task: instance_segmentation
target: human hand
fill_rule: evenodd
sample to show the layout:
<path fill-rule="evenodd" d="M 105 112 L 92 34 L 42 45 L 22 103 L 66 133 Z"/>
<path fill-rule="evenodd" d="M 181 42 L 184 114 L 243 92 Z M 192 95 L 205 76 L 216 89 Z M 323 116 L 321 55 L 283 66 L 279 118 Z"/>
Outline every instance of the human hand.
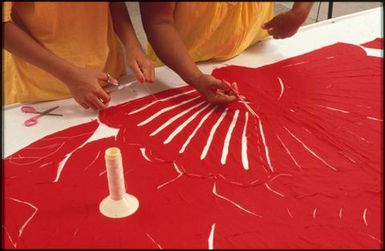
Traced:
<path fill-rule="evenodd" d="M 209 102 L 213 104 L 225 104 L 236 101 L 237 98 L 232 90 L 229 85 L 222 81 L 213 77 L 213 76 L 206 74 L 201 74 L 198 78 L 189 84 L 197 89 L 205 98 Z M 238 89 L 236 85 L 230 85 L 234 90 Z"/>
<path fill-rule="evenodd" d="M 127 63 L 134 73 L 136 77 L 141 83 L 146 82 L 152 82 L 155 80 L 154 63 L 143 51 L 142 48 L 136 48 L 138 49 L 131 50 L 127 52 Z"/>
<path fill-rule="evenodd" d="M 118 83 L 118 81 L 112 77 L 107 73 L 102 72 L 95 70 L 82 68 L 78 67 L 74 67 L 66 76 L 64 80 L 72 95 L 76 102 L 80 104 L 83 108 L 87 109 L 91 108 L 94 110 L 103 110 L 107 108 L 108 103 L 110 100 L 110 95 L 100 86 L 100 81 L 104 81 L 110 83 Z"/>
<path fill-rule="evenodd" d="M 299 28 L 306 19 L 307 14 L 302 12 L 293 10 L 289 10 L 289 11 L 279 14 L 269 21 L 263 24 L 262 27 L 264 29 L 271 35 L 276 39 L 281 39 L 293 36 L 297 32 Z"/>

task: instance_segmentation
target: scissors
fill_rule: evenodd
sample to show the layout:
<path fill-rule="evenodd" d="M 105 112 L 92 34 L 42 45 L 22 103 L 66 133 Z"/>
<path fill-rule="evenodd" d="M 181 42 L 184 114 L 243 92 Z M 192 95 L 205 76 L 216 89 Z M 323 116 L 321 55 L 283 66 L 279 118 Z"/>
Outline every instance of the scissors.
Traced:
<path fill-rule="evenodd" d="M 116 83 L 110 83 L 110 84 L 103 87 L 104 90 L 109 93 L 131 86 L 133 84 L 138 82 L 137 80 L 133 80 L 125 83 L 120 82 Z"/>
<path fill-rule="evenodd" d="M 38 120 L 38 118 L 43 116 L 46 115 L 47 115 L 52 111 L 58 108 L 60 106 L 55 106 L 55 107 L 48 109 L 40 113 L 40 114 L 33 117 L 32 117 L 24 122 L 24 125 L 28 127 L 37 124 Z"/>
<path fill-rule="evenodd" d="M 41 114 L 42 112 L 37 111 L 34 107 L 30 106 L 22 106 L 21 109 L 22 112 L 26 113 L 30 113 Z M 58 116 L 64 116 L 61 114 L 49 113 L 45 115 Z"/>

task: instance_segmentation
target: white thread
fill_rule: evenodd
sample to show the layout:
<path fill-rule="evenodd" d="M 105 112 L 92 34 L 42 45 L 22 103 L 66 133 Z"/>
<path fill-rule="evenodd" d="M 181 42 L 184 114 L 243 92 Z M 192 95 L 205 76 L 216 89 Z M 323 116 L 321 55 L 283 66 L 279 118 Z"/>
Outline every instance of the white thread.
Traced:
<path fill-rule="evenodd" d="M 97 155 L 96 156 L 92 162 L 86 167 L 85 166 L 84 171 L 86 171 L 91 165 L 95 163 L 95 162 L 98 158 L 101 152 L 102 151 L 98 151 Z"/>
<path fill-rule="evenodd" d="M 155 241 L 148 233 L 146 233 L 147 237 L 155 244 L 157 245 L 159 249 L 163 249 L 160 245 L 160 244 Z"/>
<path fill-rule="evenodd" d="M 213 193 L 218 197 L 223 199 L 229 202 L 235 206 L 243 211 L 245 211 L 245 212 L 258 217 L 263 217 L 250 211 L 244 208 L 238 204 L 231 200 L 223 196 L 218 194 L 216 191 L 216 183 L 214 183 L 213 189 Z"/>
<path fill-rule="evenodd" d="M 274 190 L 266 183 L 264 184 L 267 189 L 276 194 L 280 196 L 281 197 L 286 197 L 284 195 Z"/>
<path fill-rule="evenodd" d="M 287 208 L 286 208 L 288 213 L 291 218 L 293 218 L 293 217 L 289 209 Z"/>
<path fill-rule="evenodd" d="M 38 209 L 37 207 L 28 202 L 19 200 L 15 198 L 9 197 L 8 198 L 17 202 L 22 203 L 28 205 L 34 209 L 35 211 L 33 213 L 26 221 L 19 230 L 19 232 L 18 230 L 19 233 L 18 238 L 19 236 L 19 239 L 22 234 L 24 230 L 27 225 L 32 219 L 36 213 L 37 213 Z"/>
<path fill-rule="evenodd" d="M 291 131 L 284 126 L 284 127 L 294 139 L 295 139 L 307 150 L 314 156 L 317 158 L 323 163 L 334 171 L 336 171 L 338 170 L 329 164 L 323 159 L 316 154 L 300 140 L 293 134 L 292 135 Z"/>
<path fill-rule="evenodd" d="M 327 106 L 325 106 L 317 104 L 317 106 L 322 107 L 329 110 L 336 111 L 344 113 L 348 113 L 347 114 L 351 112 L 344 110 L 331 107 Z"/>
<path fill-rule="evenodd" d="M 121 154 L 119 148 L 115 147 L 111 147 L 105 150 L 105 160 L 107 173 L 108 183 L 109 190 L 111 199 L 114 200 L 121 200 L 126 192 L 125 188 L 125 184 L 123 172 L 123 167 Z"/>

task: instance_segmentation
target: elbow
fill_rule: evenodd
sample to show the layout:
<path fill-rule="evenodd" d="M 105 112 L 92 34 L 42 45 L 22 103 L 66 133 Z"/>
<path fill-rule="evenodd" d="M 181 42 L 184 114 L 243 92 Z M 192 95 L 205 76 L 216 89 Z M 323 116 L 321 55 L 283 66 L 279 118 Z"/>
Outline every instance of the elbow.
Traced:
<path fill-rule="evenodd" d="M 163 18 L 153 18 L 155 19 L 142 18 L 142 21 L 143 27 L 146 33 L 150 32 L 159 28 L 160 27 L 165 27 L 174 26 L 174 22 L 173 18 L 167 18 L 161 17 Z"/>
<path fill-rule="evenodd" d="M 161 4 L 140 3 L 140 10 L 143 27 L 146 33 L 158 28 L 158 27 L 173 26 L 174 26 L 174 21 L 173 10 L 163 3 Z"/>

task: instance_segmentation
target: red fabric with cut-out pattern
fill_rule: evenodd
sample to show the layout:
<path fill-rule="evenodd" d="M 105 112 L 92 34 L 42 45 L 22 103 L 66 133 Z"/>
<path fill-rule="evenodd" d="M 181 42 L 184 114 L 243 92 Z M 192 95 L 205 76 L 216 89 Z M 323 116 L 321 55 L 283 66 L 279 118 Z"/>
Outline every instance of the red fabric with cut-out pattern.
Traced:
<path fill-rule="evenodd" d="M 194 91 L 174 98 L 170 97 L 193 90 L 190 86 L 169 90 L 109 108 L 99 114 L 100 122 L 120 130 L 118 135 L 92 141 L 79 148 L 99 128 L 97 120 L 70 128 L 45 137 L 4 159 L 4 247 L 9 248 L 175 248 L 208 248 L 210 232 L 214 248 L 379 248 L 383 245 L 381 225 L 382 219 L 382 148 L 381 135 L 383 126 L 381 71 L 382 59 L 367 56 L 364 50 L 355 45 L 339 43 L 311 52 L 258 68 L 231 66 L 215 69 L 212 74 L 218 78 L 237 82 L 240 92 L 258 114 L 258 118 L 253 118 L 239 101 L 222 108 L 209 105 Z M 104 150 L 113 146 L 119 147 L 122 151 L 127 192 L 136 196 L 140 203 L 139 210 L 130 217 L 122 219 L 108 219 L 98 211 L 99 204 L 108 194 L 104 160 Z M 214 134 L 206 156 L 200 159 L 212 129 L 227 108 L 226 113 Z M 70 155 L 56 183 L 58 165 L 66 155 Z M 163 143 L 176 129 L 186 123 L 169 143 Z M 163 109 L 167 109 L 148 123 L 137 125 Z M 194 130 L 194 135 L 182 154 L 178 152 Z M 174 121 L 151 137 L 151 134 L 174 117 Z M 227 155 L 223 155 L 225 138 L 230 138 Z M 248 148 L 242 156 L 242 149 L 246 144 Z M 230 137 L 227 132 L 234 126 Z M 143 108 L 155 100 L 153 105 Z"/>

